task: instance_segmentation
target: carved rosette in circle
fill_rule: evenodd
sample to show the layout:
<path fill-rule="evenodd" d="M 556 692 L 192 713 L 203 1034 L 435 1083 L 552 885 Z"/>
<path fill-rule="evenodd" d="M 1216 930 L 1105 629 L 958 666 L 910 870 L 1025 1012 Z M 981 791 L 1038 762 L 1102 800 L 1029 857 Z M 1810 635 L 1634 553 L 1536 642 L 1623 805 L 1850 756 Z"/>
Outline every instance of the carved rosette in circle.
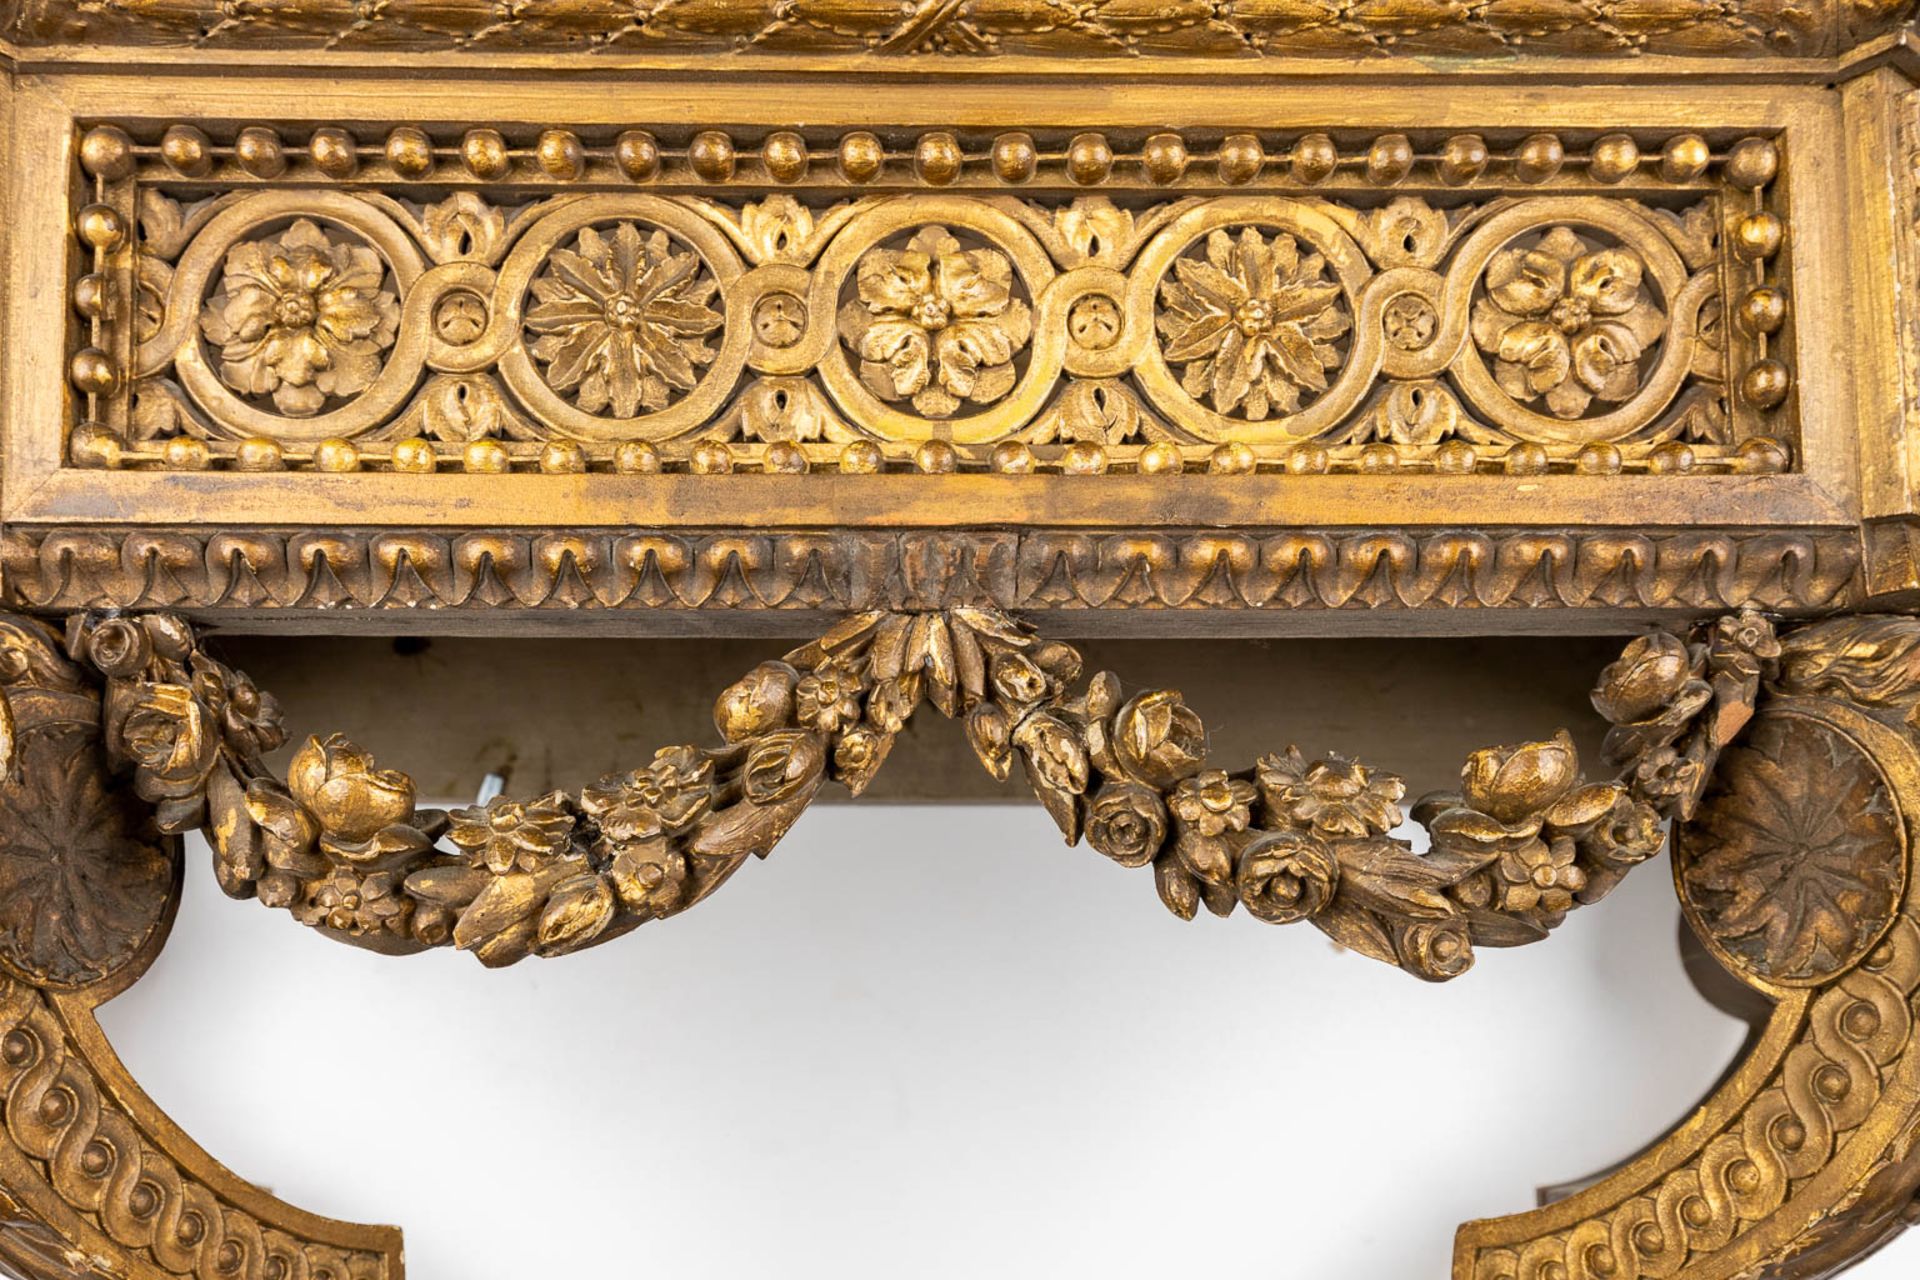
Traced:
<path fill-rule="evenodd" d="M 0 812 L 8 815 L 0 833 L 0 966 L 37 986 L 73 990 L 106 981 L 137 960 L 166 918 L 173 886 L 172 860 L 138 801 L 124 790 L 111 787 L 91 736 L 70 727 L 30 734 L 21 742 L 17 773 L 0 786 Z"/>
<path fill-rule="evenodd" d="M 586 412 L 627 418 L 664 409 L 693 389 L 717 354 L 706 339 L 724 326 L 724 315 L 714 304 L 720 283 L 699 254 L 676 243 L 663 229 L 644 230 L 634 222 L 622 221 L 609 228 L 582 227 L 570 248 L 556 248 L 530 286 L 534 301 L 525 314 L 530 350 L 548 386 Z"/>
<path fill-rule="evenodd" d="M 1555 225 L 1533 243 L 1509 246 L 1492 256 L 1481 283 L 1484 292 L 1473 307 L 1471 323 L 1473 342 L 1491 363 L 1499 389 L 1522 405 L 1539 406 L 1562 420 L 1586 416 L 1596 401 L 1608 407 L 1630 400 L 1645 383 L 1645 366 L 1667 328 L 1667 319 L 1647 286 L 1647 265 L 1631 247 L 1604 243 L 1565 225 Z"/>
<path fill-rule="evenodd" d="M 292 418 L 319 414 L 330 402 L 355 397 L 373 384 L 399 331 L 400 309 L 397 293 L 387 287 L 388 267 L 377 250 L 344 231 L 324 229 L 312 219 L 300 218 L 278 234 L 234 244 L 227 252 L 218 285 L 200 314 L 200 330 L 216 356 L 220 380 L 242 397 L 268 397 L 277 411 Z"/>
<path fill-rule="evenodd" d="M 1766 987 L 1811 987 L 1826 983 L 1859 965 L 1890 927 L 1905 893 L 1908 872 L 1906 835 L 1891 787 L 1877 764 L 1849 735 L 1804 715 L 1762 715 L 1739 745 L 1727 751 L 1694 819 L 1678 830 L 1674 843 L 1677 884 L 1688 919 L 1704 942 L 1732 970 Z"/>
<path fill-rule="evenodd" d="M 1181 368 L 1181 389 L 1220 414 L 1258 421 L 1299 411 L 1329 389 L 1331 373 L 1343 365 L 1354 318 L 1338 281 L 1329 276 L 1326 256 L 1283 230 L 1269 238 L 1250 225 L 1235 234 L 1219 228 L 1175 262 L 1160 286 L 1161 309 L 1157 318 L 1165 361 Z"/>
<path fill-rule="evenodd" d="M 1006 398 L 1019 379 L 1015 361 L 1032 336 L 1032 314 L 1027 303 L 1014 295 L 1014 269 L 1008 255 L 991 246 L 967 248 L 943 225 L 922 226 L 901 249 L 872 248 L 859 258 L 853 296 L 838 314 L 840 339 L 857 359 L 861 383 L 882 401 L 909 401 L 915 412 L 929 418 L 953 418 L 966 404 L 989 405 Z"/>

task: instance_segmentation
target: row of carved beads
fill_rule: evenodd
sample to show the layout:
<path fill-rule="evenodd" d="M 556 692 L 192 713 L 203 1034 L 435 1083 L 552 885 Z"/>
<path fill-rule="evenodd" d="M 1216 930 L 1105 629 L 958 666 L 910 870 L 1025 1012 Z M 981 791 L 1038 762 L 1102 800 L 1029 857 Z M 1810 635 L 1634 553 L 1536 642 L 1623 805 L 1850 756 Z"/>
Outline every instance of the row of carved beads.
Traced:
<path fill-rule="evenodd" d="M 400 125 L 377 140 L 362 140 L 341 127 L 321 127 L 290 147 L 279 129 L 251 125 L 221 143 L 193 124 L 174 124 L 154 144 L 140 145 L 117 126 L 96 126 L 81 139 L 80 160 L 90 174 L 108 181 L 128 177 L 145 162 L 171 177 L 273 180 L 306 170 L 326 179 L 375 178 L 573 183 L 601 178 L 643 183 L 682 178 L 704 183 L 837 181 L 862 184 L 907 178 L 935 188 L 979 181 L 1015 186 L 1056 176 L 1085 187 L 1136 174 L 1153 185 L 1170 186 L 1194 180 L 1235 186 L 1270 181 L 1313 188 L 1347 174 L 1384 188 L 1426 172 L 1449 185 L 1469 184 L 1497 172 L 1536 186 L 1565 177 L 1604 184 L 1649 180 L 1676 185 L 1697 182 L 1719 161 L 1730 183 L 1746 190 L 1769 182 L 1777 161 L 1766 139 L 1744 139 L 1719 153 L 1701 134 L 1688 132 L 1645 143 L 1627 132 L 1611 132 L 1572 147 L 1556 132 L 1535 132 L 1505 147 L 1492 147 L 1479 133 L 1458 133 L 1422 147 L 1400 132 L 1344 147 L 1324 131 L 1279 137 L 1249 132 L 1230 133 L 1216 142 L 1163 130 L 1129 145 L 1096 131 L 1077 132 L 1062 143 L 1043 144 L 1025 131 L 1011 131 L 979 143 L 940 129 L 894 144 L 865 129 L 813 141 L 793 130 L 775 130 L 752 142 L 715 128 L 696 132 L 679 145 L 664 144 L 653 132 L 631 128 L 602 143 L 565 129 L 546 129 L 528 142 L 511 142 L 496 128 L 467 129 L 457 137 L 437 138 L 418 126 Z"/>

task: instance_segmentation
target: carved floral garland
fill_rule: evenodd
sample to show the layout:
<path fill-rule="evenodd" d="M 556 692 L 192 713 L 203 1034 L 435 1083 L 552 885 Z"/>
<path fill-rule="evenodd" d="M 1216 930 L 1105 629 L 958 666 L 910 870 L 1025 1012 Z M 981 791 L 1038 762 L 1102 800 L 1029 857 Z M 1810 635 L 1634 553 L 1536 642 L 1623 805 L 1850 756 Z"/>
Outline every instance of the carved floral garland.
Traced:
<path fill-rule="evenodd" d="M 995 610 L 960 608 L 940 612 L 856 614 L 781 660 L 763 663 L 723 693 L 714 708 L 723 747 L 667 746 L 648 765 L 582 789 L 446 811 L 417 808 L 414 784 L 337 735 L 306 740 L 281 781 L 261 761 L 286 739 L 274 699 L 203 651 L 189 625 L 170 615 L 74 618 L 67 648 L 103 674 L 106 741 L 165 831 L 206 830 L 221 885 L 355 944 L 397 953 L 452 943 L 492 966 L 580 949 L 689 908 L 715 889 L 750 855 L 766 856 L 829 778 L 858 795 L 882 766 L 897 734 L 923 701 L 960 720 L 984 767 L 1004 780 L 1018 758 L 1032 790 L 1065 833 L 1126 866 L 1152 866 L 1162 901 L 1180 918 L 1241 907 L 1270 924 L 1307 920 L 1345 946 L 1436 981 L 1469 968 L 1475 946 L 1516 946 L 1542 939 L 1574 908 L 1597 900 L 1663 844 L 1662 821 L 1691 815 L 1718 754 L 1750 718 L 1757 689 L 1781 653 L 1771 624 L 1753 612 L 1721 619 L 1689 641 L 1659 631 L 1635 639 L 1601 677 L 1592 701 L 1613 726 L 1603 750 L 1614 780 L 1584 782 L 1570 736 L 1475 751 L 1462 770 L 1460 791 L 1423 798 L 1411 812 L 1432 838 L 1425 854 L 1389 834 L 1402 822 L 1403 781 L 1338 755 L 1312 761 L 1291 747 L 1234 773 L 1210 766 L 1205 726 L 1174 690 L 1126 694 L 1111 672 L 1081 681 L 1081 655 Z"/>

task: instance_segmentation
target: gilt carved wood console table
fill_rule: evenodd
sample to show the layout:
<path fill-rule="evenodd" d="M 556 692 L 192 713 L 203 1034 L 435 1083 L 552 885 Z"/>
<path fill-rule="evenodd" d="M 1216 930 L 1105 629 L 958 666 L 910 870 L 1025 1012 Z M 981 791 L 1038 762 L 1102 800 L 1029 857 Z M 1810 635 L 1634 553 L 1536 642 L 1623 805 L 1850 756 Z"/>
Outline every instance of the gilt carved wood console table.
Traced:
<path fill-rule="evenodd" d="M 1685 915 L 1710 953 L 1775 1009 L 1748 1056 L 1695 1115 L 1613 1174 L 1545 1208 L 1460 1229 L 1454 1280 L 1829 1276 L 1915 1218 L 1920 1178 L 1920 616 L 1920 53 L 1905 0 L 9 0 L 4 21 L 0 314 L 0 1265 L 27 1278 L 399 1280 L 400 1233 L 314 1218 L 230 1174 L 149 1102 L 106 1044 L 92 1010 L 139 978 L 166 939 L 183 873 L 180 835 L 205 831 L 221 888 L 346 942 L 396 954 L 451 945 L 493 967 L 593 946 L 698 904 L 831 788 L 860 793 L 911 718 L 952 720 L 990 774 L 1031 790 L 1067 837 L 1138 871 L 1172 912 L 1309 923 L 1354 952 L 1436 982 L 1464 974 L 1477 948 L 1530 945 L 1666 848 Z M 273 697 L 202 642 L 216 630 L 794 636 L 717 695 L 712 743 L 674 746 L 583 786 L 443 812 L 325 725 L 286 730 Z M 1288 749 L 1221 762 L 1181 694 L 1082 669 L 1075 636 L 1619 633 L 1592 700 L 1611 730 L 1596 761 L 1563 733 L 1471 754 L 1456 790 L 1417 801 L 1382 767 Z"/>

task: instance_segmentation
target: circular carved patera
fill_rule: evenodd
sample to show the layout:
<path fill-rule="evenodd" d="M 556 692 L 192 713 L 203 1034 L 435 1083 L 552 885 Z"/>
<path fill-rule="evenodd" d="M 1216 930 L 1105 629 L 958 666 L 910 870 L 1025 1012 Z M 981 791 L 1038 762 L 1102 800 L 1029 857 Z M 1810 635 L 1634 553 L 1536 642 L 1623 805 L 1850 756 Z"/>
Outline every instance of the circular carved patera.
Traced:
<path fill-rule="evenodd" d="M 269 397 L 277 412 L 292 417 L 314 417 L 332 400 L 355 397 L 373 384 L 398 333 L 400 310 L 397 294 L 386 286 L 388 266 L 370 245 L 326 230 L 310 218 L 300 218 L 275 236 L 236 243 L 228 252 L 218 290 L 208 301 L 200 318 L 201 331 L 216 350 L 221 381 L 242 396 Z"/>
<path fill-rule="evenodd" d="M 1530 244 L 1509 246 L 1490 259 L 1482 283 L 1484 294 L 1474 306 L 1471 323 L 1474 342 L 1491 361 L 1499 389 L 1521 404 L 1541 406 L 1560 419 L 1580 419 L 1597 402 L 1609 406 L 1630 400 L 1644 385 L 1647 359 L 1667 329 L 1667 318 L 1647 286 L 1647 264 L 1631 246 L 1608 244 L 1559 224 Z"/>
<path fill-rule="evenodd" d="M 0 966 L 39 986 L 73 991 L 105 982 L 141 960 L 156 932 L 165 927 L 174 887 L 173 858 L 140 802 L 125 789 L 110 784 L 95 736 L 75 726 L 57 725 L 21 734 L 15 771 L 0 786 L 0 810 L 9 818 L 0 828 Z"/>
<path fill-rule="evenodd" d="M 1352 330 L 1352 315 L 1339 281 L 1329 274 L 1326 255 L 1284 230 L 1268 238 L 1253 226 L 1242 226 L 1236 234 L 1218 228 L 1172 263 L 1172 270 L 1160 287 L 1162 307 L 1157 319 L 1167 363 L 1182 367 L 1181 388 L 1221 414 L 1253 421 L 1295 413 L 1327 391 L 1333 374 L 1346 362 L 1345 340 Z"/>
<path fill-rule="evenodd" d="M 1732 969 L 1761 984 L 1796 988 L 1824 984 L 1860 963 L 1890 928 L 1908 880 L 1906 839 L 1891 787 L 1877 765 L 1849 736 L 1806 715 L 1763 715 L 1740 744 L 1724 754 L 1713 784 L 1692 821 L 1678 831 L 1674 844 L 1678 887 L 1688 918 L 1707 945 Z"/>
<path fill-rule="evenodd" d="M 693 390 L 716 355 L 707 338 L 725 325 L 723 314 L 714 304 L 721 283 L 697 252 L 677 243 L 666 231 L 622 220 L 609 228 L 582 227 L 571 247 L 554 249 L 530 288 L 536 302 L 525 313 L 531 354 L 542 368 L 547 384 L 587 413 L 626 419 L 663 410 Z"/>

